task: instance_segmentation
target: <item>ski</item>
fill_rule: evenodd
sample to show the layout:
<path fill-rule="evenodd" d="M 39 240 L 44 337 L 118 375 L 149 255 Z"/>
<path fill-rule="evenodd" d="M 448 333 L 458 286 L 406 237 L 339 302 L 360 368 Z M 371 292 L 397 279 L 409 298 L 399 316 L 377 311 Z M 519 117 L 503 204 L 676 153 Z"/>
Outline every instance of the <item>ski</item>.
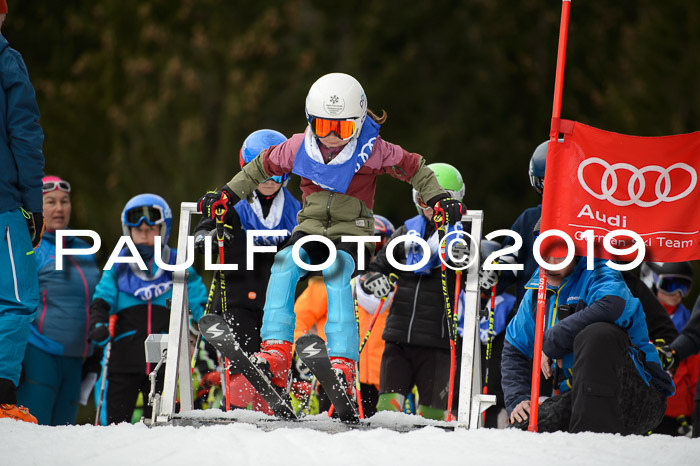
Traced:
<path fill-rule="evenodd" d="M 231 366 L 240 371 L 259 393 L 278 417 L 288 419 L 295 419 L 296 417 L 288 396 L 281 395 L 262 371 L 250 361 L 247 354 L 241 349 L 232 332 L 221 315 L 208 314 L 199 319 L 199 329 L 204 338 L 229 359 Z"/>
<path fill-rule="evenodd" d="M 348 396 L 343 385 L 338 379 L 334 370 L 332 369 L 325 342 L 321 338 L 316 335 L 305 335 L 296 340 L 296 351 L 298 356 L 304 362 L 323 388 L 331 401 L 340 420 L 347 423 L 359 423 L 359 417 L 355 405 Z"/>

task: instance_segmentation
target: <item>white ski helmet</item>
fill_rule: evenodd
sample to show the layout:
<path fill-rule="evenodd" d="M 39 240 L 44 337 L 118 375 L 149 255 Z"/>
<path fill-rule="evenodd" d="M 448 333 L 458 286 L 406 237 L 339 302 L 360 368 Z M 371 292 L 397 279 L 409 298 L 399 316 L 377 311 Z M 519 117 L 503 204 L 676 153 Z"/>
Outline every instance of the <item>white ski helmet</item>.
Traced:
<path fill-rule="evenodd" d="M 350 137 L 358 137 L 367 114 L 367 100 L 363 88 L 357 80 L 348 74 L 340 73 L 330 73 L 319 78 L 311 87 L 306 99 L 305 111 L 308 124 L 313 133 L 312 122 L 314 118 L 321 118 L 331 120 L 352 120 L 355 124 L 355 133 Z"/>

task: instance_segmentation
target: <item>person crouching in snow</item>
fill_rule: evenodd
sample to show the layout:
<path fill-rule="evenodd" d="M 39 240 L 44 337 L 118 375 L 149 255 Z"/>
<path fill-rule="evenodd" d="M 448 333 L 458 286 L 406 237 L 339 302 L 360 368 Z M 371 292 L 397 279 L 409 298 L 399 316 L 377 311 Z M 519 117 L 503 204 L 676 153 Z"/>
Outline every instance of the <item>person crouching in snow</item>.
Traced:
<path fill-rule="evenodd" d="M 650 342 L 644 314 L 639 300 L 632 296 L 620 272 L 608 267 L 605 259 L 594 259 L 593 270 L 588 270 L 585 258 L 575 257 L 564 269 L 547 271 L 545 330 L 543 335 L 541 368 L 545 378 L 556 377 L 553 383 L 561 392 L 540 404 L 537 426 L 539 432 L 566 431 L 574 433 L 586 431 L 602 433 L 646 434 L 661 422 L 666 408 L 666 398 L 674 393 L 674 383 L 663 369 L 655 346 Z M 527 291 L 515 316 L 508 325 L 501 363 L 503 392 L 511 423 L 522 429 L 527 429 L 530 410 L 531 371 L 535 334 L 535 318 L 539 271 L 538 267 L 526 286 Z M 561 264 L 565 258 L 552 257 L 543 249 L 544 260 L 551 265 Z"/>
<path fill-rule="evenodd" d="M 216 194 L 207 194 L 200 201 L 200 210 L 204 211 L 223 196 L 232 204 L 249 197 L 259 183 L 270 177 L 293 173 L 301 177 L 303 207 L 298 216 L 299 224 L 293 231 L 288 245 L 276 254 L 264 307 L 261 350 L 251 358 L 271 377 L 271 382 L 283 392 L 287 390 L 295 324 L 294 303 L 296 284 L 307 273 L 292 260 L 292 245 L 310 235 L 321 235 L 333 242 L 337 250 L 336 260 L 322 271 L 328 296 L 328 319 L 325 327 L 331 364 L 345 382 L 348 392 L 352 397 L 355 384 L 355 363 L 358 359 L 359 335 L 354 315 L 351 278 L 356 273 L 359 259 L 367 263 L 375 244 L 359 247 L 357 243 L 340 241 L 342 236 L 372 236 L 374 231 L 372 211 L 377 175 L 387 174 L 410 183 L 431 206 L 445 212 L 450 221 L 457 222 L 466 210 L 462 203 L 452 198 L 440 185 L 422 157 L 383 140 L 379 135 L 380 124 L 386 120 L 386 113 L 380 118 L 368 110 L 366 96 L 360 83 L 354 77 L 341 73 L 331 73 L 320 78 L 312 85 L 306 99 L 307 130 L 302 134 L 295 134 L 287 141 L 260 154 Z M 329 256 L 328 247 L 317 242 L 305 242 L 298 253 L 303 262 L 314 265 L 323 264 Z"/>
<path fill-rule="evenodd" d="M 224 259 L 226 264 L 239 264 L 238 270 L 224 270 L 224 278 L 227 291 L 226 306 L 223 315 L 242 349 L 249 355 L 261 348 L 260 330 L 262 325 L 264 300 L 275 254 L 268 252 L 258 252 L 255 256 L 255 268 L 251 271 L 244 266 L 248 252 L 246 232 L 250 230 L 286 230 L 290 233 L 297 224 L 296 218 L 301 205 L 284 186 L 288 180 L 288 174 L 270 177 L 259 184 L 253 193 L 253 204 L 242 199 L 224 214 Z M 245 408 L 250 404 L 253 409 L 271 414 L 272 412 L 262 398 L 236 368 L 232 367 L 229 385 L 231 405 L 235 408 Z M 287 138 L 276 130 L 264 129 L 251 133 L 245 140 L 240 151 L 240 164 L 242 168 L 249 163 L 261 152 L 284 142 Z M 204 238 L 208 235 L 216 238 L 216 221 L 211 212 L 204 212 L 203 217 L 195 229 L 195 246 L 198 251 L 204 253 Z M 258 236 L 254 238 L 254 245 L 266 246 L 283 244 L 290 236 L 282 235 Z M 218 299 L 214 301 L 213 312 L 222 313 L 222 301 Z M 212 247 L 212 251 L 217 252 L 218 248 Z"/>

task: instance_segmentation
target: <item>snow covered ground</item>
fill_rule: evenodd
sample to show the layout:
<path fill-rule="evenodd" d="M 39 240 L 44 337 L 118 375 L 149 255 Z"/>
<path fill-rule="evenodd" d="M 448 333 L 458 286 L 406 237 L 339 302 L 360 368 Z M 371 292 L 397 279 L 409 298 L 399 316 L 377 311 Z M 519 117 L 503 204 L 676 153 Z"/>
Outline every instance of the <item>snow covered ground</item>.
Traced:
<path fill-rule="evenodd" d="M 597 434 L 538 434 L 509 430 L 463 430 L 449 431 L 430 425 L 408 433 L 400 433 L 390 429 L 356 430 L 332 434 L 306 428 L 293 427 L 266 431 L 251 424 L 239 423 L 195 428 L 167 426 L 150 428 L 142 424 L 101 427 L 84 426 L 46 427 L 3 419 L 0 423 L 0 465 L 153 465 L 157 464 L 201 466 L 228 465 L 401 465 L 451 465 L 455 464 L 535 466 L 552 465 L 631 465 L 700 465 L 700 439 L 678 438 L 656 435 L 650 437 Z M 399 413 L 381 413 L 370 420 L 376 423 L 399 427 L 409 425 L 413 419 Z M 329 422 L 314 416 L 312 422 Z"/>

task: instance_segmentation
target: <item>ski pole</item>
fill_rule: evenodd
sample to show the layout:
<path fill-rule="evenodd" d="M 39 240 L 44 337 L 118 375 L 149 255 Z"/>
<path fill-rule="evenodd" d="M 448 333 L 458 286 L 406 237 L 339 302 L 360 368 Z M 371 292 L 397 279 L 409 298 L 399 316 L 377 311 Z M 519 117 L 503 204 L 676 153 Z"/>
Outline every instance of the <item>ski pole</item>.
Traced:
<path fill-rule="evenodd" d="M 114 336 L 116 322 L 118 317 L 117 314 L 109 316 L 108 330 L 110 337 L 110 339 L 105 348 L 103 367 L 101 371 L 101 378 L 100 387 L 96 410 L 95 426 L 100 426 L 100 415 L 103 403 L 103 398 L 105 394 L 106 382 L 108 371 L 108 366 L 111 354 L 112 340 Z"/>
<path fill-rule="evenodd" d="M 486 362 L 483 394 L 488 394 L 489 373 L 489 369 L 492 352 L 494 318 L 495 314 L 495 302 L 497 285 L 494 284 L 491 291 L 490 301 L 488 333 L 485 362 Z M 482 415 L 482 424 L 485 424 L 485 411 Z"/>
<path fill-rule="evenodd" d="M 227 211 L 227 204 L 228 198 L 225 191 L 219 200 L 212 204 L 213 212 L 216 218 L 216 223 L 217 239 L 219 251 L 219 262 L 222 266 L 225 262 L 224 257 L 224 223 L 223 218 Z M 225 367 L 224 378 L 225 388 L 224 390 L 226 403 L 224 411 L 228 411 L 230 404 L 230 392 L 229 381 L 230 383 L 229 363 L 228 358 L 224 358 Z M 219 276 L 222 311 L 223 315 L 227 310 L 227 303 L 224 271 L 220 270 Z"/>
<path fill-rule="evenodd" d="M 360 419 L 364 419 L 364 415 L 361 397 L 361 388 L 359 368 L 359 356 L 357 361 L 355 363 L 355 369 L 356 373 L 355 382 L 355 388 L 358 407 L 358 411 Z M 359 309 L 355 287 L 353 287 L 353 298 L 354 310 L 358 331 L 359 335 Z"/>
<path fill-rule="evenodd" d="M 461 285 L 461 270 L 456 270 L 455 295 L 455 303 L 452 322 L 447 323 L 452 326 L 450 345 L 450 372 L 448 396 L 447 419 L 449 423 L 452 419 L 452 408 L 454 393 L 454 381 L 456 369 L 456 340 L 457 334 L 456 329 L 457 317 L 459 302 L 459 297 Z"/>
<path fill-rule="evenodd" d="M 454 339 L 452 335 L 452 330 L 451 319 L 453 319 L 448 290 L 446 268 L 446 243 L 445 239 L 446 231 L 446 226 L 449 222 L 448 213 L 437 205 L 434 208 L 433 220 L 436 226 L 438 232 L 439 244 L 439 254 L 441 257 L 441 279 L 445 313 L 450 341 L 451 361 L 454 353 Z M 453 392 L 453 388 L 451 384 L 448 388 L 448 419 L 451 419 L 451 412 Z M 451 364 L 450 371 L 450 380 L 454 380 L 454 364 Z"/>

